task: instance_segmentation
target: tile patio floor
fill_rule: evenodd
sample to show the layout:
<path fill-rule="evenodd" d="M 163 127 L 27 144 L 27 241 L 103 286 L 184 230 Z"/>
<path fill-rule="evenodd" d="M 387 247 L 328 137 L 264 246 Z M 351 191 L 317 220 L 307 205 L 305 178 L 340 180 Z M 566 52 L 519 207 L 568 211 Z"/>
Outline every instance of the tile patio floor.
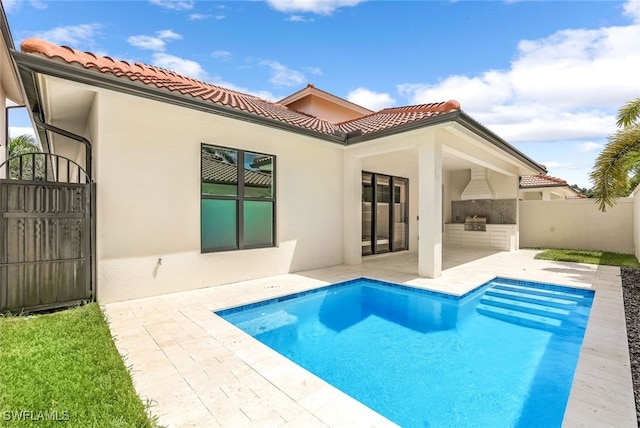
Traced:
<path fill-rule="evenodd" d="M 135 388 L 141 397 L 153 401 L 152 411 L 164 427 L 242 427 L 289 426 L 293 427 L 352 426 L 386 427 L 396 425 L 349 397 L 214 315 L 212 311 L 364 276 L 456 294 L 461 294 L 497 276 L 595 289 L 596 293 L 564 420 L 563 427 L 637 427 L 620 279 L 619 268 L 534 260 L 535 250 L 521 250 L 513 253 L 447 248 L 444 254 L 442 278 L 434 279 L 417 278 L 417 255 L 409 253 L 369 257 L 359 266 L 340 266 L 155 297 L 108 304 L 104 306 L 118 349 L 132 369 Z"/>

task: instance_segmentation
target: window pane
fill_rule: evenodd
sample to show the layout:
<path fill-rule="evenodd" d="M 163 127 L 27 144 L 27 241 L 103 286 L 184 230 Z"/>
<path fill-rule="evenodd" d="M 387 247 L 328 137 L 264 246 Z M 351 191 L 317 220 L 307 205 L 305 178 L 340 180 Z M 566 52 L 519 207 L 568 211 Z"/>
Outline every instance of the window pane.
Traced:
<path fill-rule="evenodd" d="M 218 250 L 237 249 L 236 234 L 237 227 L 236 220 L 236 213 L 237 209 L 235 200 L 225 200 L 201 199 L 201 244 L 203 250 Z"/>
<path fill-rule="evenodd" d="M 273 171 L 273 157 L 271 156 L 253 153 L 249 152 L 245 152 L 244 161 L 244 196 L 249 197 L 273 198 L 273 193 L 272 177 Z"/>
<path fill-rule="evenodd" d="M 201 154 L 202 158 L 201 181 L 202 179 L 202 195 L 228 196 L 236 196 L 238 184 L 238 152 L 234 150 L 212 146 L 202 146 Z"/>
<path fill-rule="evenodd" d="M 376 247 L 376 252 L 388 251 L 390 247 L 390 229 L 389 225 L 390 205 L 390 177 L 386 176 L 378 175 L 376 183 L 376 220 L 375 231 L 376 237 L 375 241 Z"/>
<path fill-rule="evenodd" d="M 256 246 L 262 246 L 273 245 L 273 202 L 251 201 L 244 201 L 244 243 L 245 247 Z"/>

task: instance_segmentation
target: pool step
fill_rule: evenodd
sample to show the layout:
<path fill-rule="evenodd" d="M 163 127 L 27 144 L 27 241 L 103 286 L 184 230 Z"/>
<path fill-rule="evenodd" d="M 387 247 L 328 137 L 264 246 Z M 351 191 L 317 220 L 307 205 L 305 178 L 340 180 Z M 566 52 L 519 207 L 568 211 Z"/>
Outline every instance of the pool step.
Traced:
<path fill-rule="evenodd" d="M 558 331 L 563 323 L 569 319 L 574 311 L 580 307 L 584 297 L 580 294 L 505 283 L 497 281 L 487 289 L 476 309 L 481 314 L 504 321 L 533 328 L 549 331 Z"/>
<path fill-rule="evenodd" d="M 492 286 L 496 289 L 518 292 L 524 292 L 535 295 L 560 298 L 566 300 L 573 300 L 577 302 L 582 302 L 586 300 L 584 295 L 576 293 L 546 289 L 530 287 L 519 285 L 497 282 Z"/>
<path fill-rule="evenodd" d="M 559 308 L 569 309 L 577 306 L 577 301 L 564 298 L 547 296 L 543 296 L 536 294 L 530 293 L 524 290 L 518 291 L 504 290 L 506 289 L 489 288 L 484 294 L 502 298 L 549 306 Z"/>
<path fill-rule="evenodd" d="M 559 319 L 564 319 L 570 314 L 570 310 L 557 308 L 552 306 L 545 305 L 537 303 L 532 303 L 517 300 L 498 297 L 490 295 L 486 295 L 481 299 L 481 303 L 486 305 L 499 307 L 501 308 L 514 310 L 547 317 Z"/>
<path fill-rule="evenodd" d="M 562 323 L 562 320 L 558 319 L 505 308 L 479 303 L 476 308 L 478 312 L 484 315 L 504 321 L 528 327 L 550 331 L 555 331 L 559 329 Z"/>

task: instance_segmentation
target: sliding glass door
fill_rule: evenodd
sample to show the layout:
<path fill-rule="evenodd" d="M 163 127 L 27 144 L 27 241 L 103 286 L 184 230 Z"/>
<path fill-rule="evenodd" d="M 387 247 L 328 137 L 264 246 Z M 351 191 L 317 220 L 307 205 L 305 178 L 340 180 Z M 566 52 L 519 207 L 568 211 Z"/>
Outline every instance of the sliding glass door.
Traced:
<path fill-rule="evenodd" d="M 362 255 L 368 255 L 373 253 L 373 234 L 372 230 L 374 222 L 373 210 L 374 206 L 373 175 L 374 174 L 363 172 L 362 177 Z"/>
<path fill-rule="evenodd" d="M 362 178 L 362 255 L 377 254 L 408 249 L 408 179 L 363 171 Z"/>
<path fill-rule="evenodd" d="M 408 179 L 396 177 L 393 177 L 393 203 L 392 207 L 393 229 L 392 251 L 407 250 L 408 248 Z"/>

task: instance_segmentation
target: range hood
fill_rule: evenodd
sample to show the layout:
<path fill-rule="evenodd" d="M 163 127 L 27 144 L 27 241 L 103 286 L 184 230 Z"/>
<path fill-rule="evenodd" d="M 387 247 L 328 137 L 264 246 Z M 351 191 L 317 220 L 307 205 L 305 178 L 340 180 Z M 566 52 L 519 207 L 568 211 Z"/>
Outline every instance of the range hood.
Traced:
<path fill-rule="evenodd" d="M 495 195 L 487 179 L 488 173 L 487 169 L 483 168 L 471 168 L 471 179 L 462 193 L 461 200 L 488 199 L 495 199 Z"/>

